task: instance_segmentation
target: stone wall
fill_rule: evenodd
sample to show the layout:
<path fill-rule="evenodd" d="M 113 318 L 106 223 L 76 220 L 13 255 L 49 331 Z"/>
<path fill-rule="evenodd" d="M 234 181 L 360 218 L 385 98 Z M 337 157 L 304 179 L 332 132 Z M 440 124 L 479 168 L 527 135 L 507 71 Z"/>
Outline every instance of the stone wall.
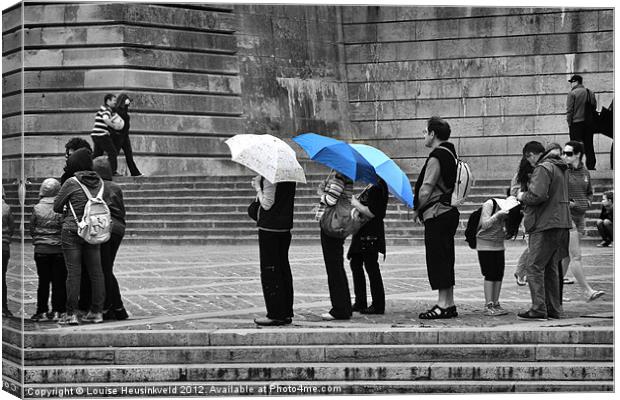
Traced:
<path fill-rule="evenodd" d="M 358 128 L 356 139 L 381 148 L 398 160 L 399 164 L 409 171 L 419 170 L 428 151 L 423 146 L 422 132 L 430 115 L 439 115 L 447 119 L 452 128 L 452 136 L 460 154 L 472 164 L 477 176 L 509 176 L 517 162 L 523 144 L 530 140 L 565 143 L 568 139 L 568 129 L 565 118 L 566 96 L 570 88 L 567 79 L 574 73 L 581 74 L 587 87 L 596 91 L 598 104 L 608 106 L 613 97 L 613 9 L 582 10 L 533 8 L 344 7 L 343 18 L 352 123 Z M 596 134 L 595 141 L 599 169 L 608 169 L 611 140 Z"/>
<path fill-rule="evenodd" d="M 3 11 L 3 178 L 19 177 L 22 144 L 25 150 L 24 169 L 26 177 L 60 175 L 64 160 L 64 143 L 74 135 L 88 139 L 95 113 L 105 93 L 126 91 L 134 100 L 131 110 L 132 141 L 138 165 L 148 175 L 212 175 L 248 172 L 230 161 L 225 139 L 237 133 L 270 133 L 286 139 L 302 132 L 312 131 L 376 145 L 395 158 L 409 172 L 417 171 L 427 152 L 421 144 L 421 132 L 429 115 L 438 114 L 450 120 L 460 153 L 470 160 L 478 174 L 502 174 L 498 165 L 516 162 L 522 144 L 532 138 L 563 142 L 568 137 L 564 114 L 568 75 L 579 72 L 604 106 L 613 99 L 613 10 L 599 9 L 585 10 L 406 7 L 344 7 L 316 6 L 112 3 L 26 3 L 22 25 L 20 5 Z M 595 142 L 599 153 L 599 169 L 608 167 L 610 141 L 598 135 Z M 126 170 L 122 155 L 118 162 L 122 173 Z"/>

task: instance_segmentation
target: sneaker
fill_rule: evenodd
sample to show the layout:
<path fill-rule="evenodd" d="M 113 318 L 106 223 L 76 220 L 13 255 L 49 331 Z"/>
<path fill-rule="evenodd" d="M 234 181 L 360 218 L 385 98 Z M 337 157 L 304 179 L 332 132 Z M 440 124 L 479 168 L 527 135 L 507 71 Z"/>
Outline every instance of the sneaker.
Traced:
<path fill-rule="evenodd" d="M 79 323 L 78 318 L 76 314 L 64 314 L 64 316 L 58 323 L 62 325 L 79 325 Z"/>
<path fill-rule="evenodd" d="M 489 303 L 485 305 L 485 310 L 484 308 L 483 314 L 487 316 L 496 316 L 497 314 L 495 308 L 493 307 L 493 303 Z"/>
<path fill-rule="evenodd" d="M 61 313 L 55 311 L 48 314 L 48 319 L 55 322 L 59 321 L 62 317 Z"/>
<path fill-rule="evenodd" d="M 547 316 L 529 310 L 527 311 L 518 313 L 517 315 L 519 319 L 530 320 L 534 320 L 545 321 L 547 320 Z"/>
<path fill-rule="evenodd" d="M 575 280 L 571 278 L 564 278 L 563 280 L 563 284 L 567 285 L 568 284 L 574 284 L 575 282 Z"/>
<path fill-rule="evenodd" d="M 502 307 L 498 301 L 497 303 L 493 304 L 493 309 L 494 307 L 497 316 L 504 315 L 508 314 L 509 312 Z"/>
<path fill-rule="evenodd" d="M 326 321 L 331 321 L 337 319 L 330 313 L 329 312 L 321 314 L 321 318 Z"/>
<path fill-rule="evenodd" d="M 518 286 L 524 286 L 527 284 L 527 280 L 526 276 L 520 277 L 515 273 L 514 275 L 516 279 L 516 282 Z"/>
<path fill-rule="evenodd" d="M 36 313 L 30 318 L 32 321 L 39 322 L 45 322 L 49 320 L 47 314 L 48 313 Z"/>
<path fill-rule="evenodd" d="M 604 240 L 595 246 L 600 247 L 609 247 L 611 243 L 610 241 Z"/>
<path fill-rule="evenodd" d="M 87 315 L 81 318 L 82 322 L 95 323 L 99 323 L 103 322 L 103 317 L 102 313 L 97 313 L 89 312 Z"/>
<path fill-rule="evenodd" d="M 605 292 L 603 291 L 597 290 L 599 291 L 595 291 L 590 294 L 587 300 L 588 303 L 597 299 L 605 294 Z"/>
<path fill-rule="evenodd" d="M 272 319 L 268 318 L 264 317 L 266 318 L 255 318 L 254 321 L 255 324 L 261 326 L 278 326 L 287 325 L 292 323 L 292 319 L 290 318 L 286 318 L 281 320 L 279 319 Z"/>

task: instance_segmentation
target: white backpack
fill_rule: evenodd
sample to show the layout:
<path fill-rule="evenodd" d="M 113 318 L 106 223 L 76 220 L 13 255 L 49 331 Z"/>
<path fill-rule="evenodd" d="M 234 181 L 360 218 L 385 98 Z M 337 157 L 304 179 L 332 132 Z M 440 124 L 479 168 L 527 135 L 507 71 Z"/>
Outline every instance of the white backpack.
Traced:
<path fill-rule="evenodd" d="M 81 186 L 88 199 L 84 209 L 84 213 L 81 221 L 78 221 L 77 217 L 70 201 L 68 202 L 78 227 L 78 235 L 84 239 L 87 243 L 94 244 L 99 244 L 107 242 L 110 238 L 111 234 L 111 214 L 109 208 L 102 197 L 104 189 L 104 183 L 101 179 L 101 188 L 96 196 L 92 197 L 89 190 L 76 178 L 72 178 Z"/>
<path fill-rule="evenodd" d="M 467 162 L 454 157 L 454 154 L 447 148 L 441 146 L 437 147 L 443 149 L 450 153 L 455 160 L 457 167 L 456 178 L 454 188 L 451 199 L 451 206 L 456 207 L 462 205 L 468 195 L 470 189 L 473 185 L 474 179 L 471 169 Z"/>

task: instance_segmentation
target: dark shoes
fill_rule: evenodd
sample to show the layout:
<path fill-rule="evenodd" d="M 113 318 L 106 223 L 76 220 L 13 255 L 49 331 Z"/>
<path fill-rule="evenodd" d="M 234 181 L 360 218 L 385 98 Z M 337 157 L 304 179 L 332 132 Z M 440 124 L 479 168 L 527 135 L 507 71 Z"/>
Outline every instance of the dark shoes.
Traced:
<path fill-rule="evenodd" d="M 528 320 L 532 320 L 545 321 L 549 318 L 544 314 L 535 312 L 531 310 L 526 311 L 518 313 L 517 315 L 519 319 Z M 554 315 L 554 317 L 558 317 L 555 319 L 559 319 L 559 315 Z"/>
<path fill-rule="evenodd" d="M 428 311 L 419 314 L 419 319 L 445 319 L 454 318 L 458 316 L 457 309 L 455 305 L 445 308 L 445 309 L 436 305 Z"/>
<path fill-rule="evenodd" d="M 604 240 L 598 244 L 597 243 L 597 247 L 609 247 L 611 243 L 611 241 Z"/>
<path fill-rule="evenodd" d="M 256 318 L 254 319 L 254 323 L 260 326 L 280 326 L 287 325 L 292 323 L 292 319 L 290 318 L 286 318 L 282 320 L 278 319 L 272 319 L 268 318 L 264 317 L 266 318 Z"/>
<path fill-rule="evenodd" d="M 382 308 L 378 308 L 373 305 L 372 305 L 369 307 L 365 308 L 359 312 L 362 314 L 384 314 L 384 309 Z"/>
<path fill-rule="evenodd" d="M 352 311 L 354 312 L 358 312 L 363 313 L 363 309 L 364 310 L 368 308 L 366 304 L 361 305 L 363 304 L 354 303 L 352 306 Z"/>
<path fill-rule="evenodd" d="M 120 309 L 104 311 L 103 315 L 103 319 L 106 320 L 124 320 L 128 319 L 129 316 L 127 312 L 124 308 L 120 308 Z"/>

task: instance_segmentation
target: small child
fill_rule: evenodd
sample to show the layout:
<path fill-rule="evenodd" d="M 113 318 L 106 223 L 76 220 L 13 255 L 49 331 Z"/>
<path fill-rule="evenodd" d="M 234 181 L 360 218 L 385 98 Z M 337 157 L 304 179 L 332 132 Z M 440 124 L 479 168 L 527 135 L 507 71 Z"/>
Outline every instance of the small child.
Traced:
<path fill-rule="evenodd" d="M 10 254 L 10 244 L 11 238 L 14 232 L 13 219 L 10 207 L 5 201 L 5 192 L 3 187 L 2 190 L 2 262 L 3 266 L 2 283 L 2 295 L 3 299 L 2 308 L 2 317 L 9 317 L 13 316 L 12 312 L 8 309 L 8 302 L 6 280 L 6 276 Z"/>
<path fill-rule="evenodd" d="M 40 201 L 34 206 L 30 221 L 30 232 L 33 239 L 34 255 L 38 277 L 37 304 L 36 312 L 30 320 L 41 322 L 51 320 L 56 321 L 60 320 L 61 316 L 65 311 L 66 301 L 66 281 L 67 275 L 61 243 L 62 215 L 53 211 L 54 199 L 60 189 L 60 182 L 53 178 L 43 180 L 39 193 Z M 52 312 L 48 314 L 48 304 L 50 283 L 52 287 Z"/>
<path fill-rule="evenodd" d="M 608 247 L 612 243 L 613 239 L 613 191 L 608 191 L 603 194 L 602 199 L 602 206 L 601 213 L 597 222 L 597 228 L 602 238 L 602 242 L 597 245 L 597 247 Z"/>
<path fill-rule="evenodd" d="M 505 221 L 509 214 L 509 210 L 501 210 L 493 199 L 489 199 L 483 204 L 480 219 L 479 228 L 476 238 L 476 248 L 482 273 L 484 277 L 485 315 L 492 316 L 504 315 L 508 313 L 499 303 L 499 299 L 505 267 L 505 251 L 504 242 L 506 234 L 504 229 Z"/>

